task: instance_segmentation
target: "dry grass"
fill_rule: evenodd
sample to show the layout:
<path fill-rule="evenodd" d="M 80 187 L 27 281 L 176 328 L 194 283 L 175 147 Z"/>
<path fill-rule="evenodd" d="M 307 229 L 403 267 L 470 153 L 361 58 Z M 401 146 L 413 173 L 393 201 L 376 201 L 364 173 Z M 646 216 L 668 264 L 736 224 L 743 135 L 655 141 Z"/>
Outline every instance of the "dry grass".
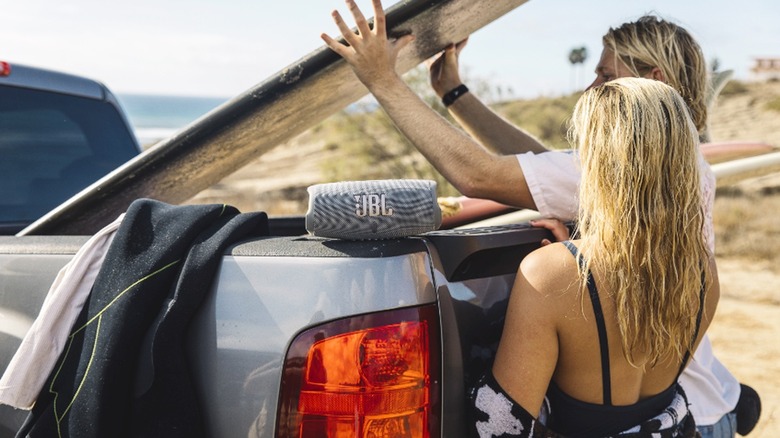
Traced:
<path fill-rule="evenodd" d="M 716 198 L 714 213 L 714 219 L 717 247 L 716 256 L 720 258 L 740 259 L 751 262 L 764 261 L 775 271 L 780 273 L 780 219 L 777 215 L 780 211 L 780 194 L 764 194 L 760 192 L 748 193 L 728 193 L 720 192 Z"/>

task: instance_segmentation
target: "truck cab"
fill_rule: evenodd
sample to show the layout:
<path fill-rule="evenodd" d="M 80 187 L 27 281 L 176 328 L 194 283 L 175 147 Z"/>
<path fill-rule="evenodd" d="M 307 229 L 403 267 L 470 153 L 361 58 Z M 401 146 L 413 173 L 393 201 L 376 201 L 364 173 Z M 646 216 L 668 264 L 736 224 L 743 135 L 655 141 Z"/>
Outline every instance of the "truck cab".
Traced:
<path fill-rule="evenodd" d="M 4 158 L 0 163 L 0 235 L 14 234 L 106 174 L 140 153 L 140 146 L 116 98 L 104 85 L 94 80 L 58 72 L 0 61 L 0 155 Z"/>

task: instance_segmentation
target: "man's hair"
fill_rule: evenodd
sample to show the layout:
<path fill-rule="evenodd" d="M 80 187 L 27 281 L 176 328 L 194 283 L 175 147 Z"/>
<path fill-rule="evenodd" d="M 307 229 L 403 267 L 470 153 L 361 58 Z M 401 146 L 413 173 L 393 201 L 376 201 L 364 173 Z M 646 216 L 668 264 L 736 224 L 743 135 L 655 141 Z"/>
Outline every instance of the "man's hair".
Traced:
<path fill-rule="evenodd" d="M 706 63 L 702 50 L 690 33 L 680 26 L 652 15 L 646 15 L 633 22 L 628 22 L 616 28 L 611 28 L 603 38 L 603 46 L 612 50 L 616 54 L 616 58 L 623 62 L 636 76 L 644 76 L 655 66 L 664 74 L 665 82 L 677 90 L 688 105 L 697 130 L 700 134 L 705 132 L 707 121 L 706 90 L 709 85 Z"/>
<path fill-rule="evenodd" d="M 578 101 L 573 114 L 570 134 L 579 151 L 582 171 L 578 228 L 582 238 L 581 251 L 587 254 L 587 263 L 580 273 L 584 289 L 591 264 L 600 272 L 600 286 L 614 298 L 625 358 L 632 364 L 640 366 L 671 358 L 681 359 L 693 341 L 704 271 L 708 265 L 709 253 L 702 233 L 704 222 L 698 156 L 698 134 L 684 101 L 673 88 L 659 81 L 640 78 L 619 78 L 586 91 Z"/>

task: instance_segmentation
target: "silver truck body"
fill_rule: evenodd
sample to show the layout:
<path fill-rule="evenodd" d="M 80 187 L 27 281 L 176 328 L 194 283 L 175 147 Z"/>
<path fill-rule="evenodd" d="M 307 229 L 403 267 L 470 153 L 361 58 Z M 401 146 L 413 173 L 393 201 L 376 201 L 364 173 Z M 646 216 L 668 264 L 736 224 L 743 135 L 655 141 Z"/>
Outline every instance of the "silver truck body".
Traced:
<path fill-rule="evenodd" d="M 291 342 L 301 332 L 332 322 L 401 309 L 432 306 L 438 315 L 440 350 L 434 352 L 440 368 L 431 373 L 440 377 L 433 402 L 442 437 L 465 436 L 465 385 L 489 364 L 500 334 L 504 310 L 517 265 L 524 255 L 537 247 L 543 232 L 523 225 L 470 230 L 437 231 L 416 237 L 384 241 L 344 241 L 306 236 L 261 238 L 236 245 L 225 253 L 212 292 L 195 319 L 185 342 L 195 375 L 208 436 L 220 437 L 241 436 L 276 437 L 277 408 L 280 403 L 283 368 Z M 71 258 L 86 237 L 55 237 L 0 237 L 0 312 L 5 316 L 0 327 L 0 369 L 4 369 L 36 315 L 57 272 Z M 25 411 L 0 406 L 0 436 L 12 436 L 26 416 Z"/>

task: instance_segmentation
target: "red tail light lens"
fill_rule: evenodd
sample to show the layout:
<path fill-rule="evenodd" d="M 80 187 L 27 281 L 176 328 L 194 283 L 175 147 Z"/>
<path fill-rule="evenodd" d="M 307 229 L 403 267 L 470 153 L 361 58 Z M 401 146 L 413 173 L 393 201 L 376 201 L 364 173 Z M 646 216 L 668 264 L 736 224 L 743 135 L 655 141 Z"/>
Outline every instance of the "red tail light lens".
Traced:
<path fill-rule="evenodd" d="M 438 317 L 435 305 L 361 316 L 328 323 L 300 334 L 292 343 L 284 367 L 277 432 L 277 437 L 355 437 L 376 438 L 429 437 L 438 435 L 440 347 Z"/>
<path fill-rule="evenodd" d="M 11 70 L 11 66 L 8 62 L 2 61 L 0 61 L 0 77 L 5 77 L 10 75 Z"/>

